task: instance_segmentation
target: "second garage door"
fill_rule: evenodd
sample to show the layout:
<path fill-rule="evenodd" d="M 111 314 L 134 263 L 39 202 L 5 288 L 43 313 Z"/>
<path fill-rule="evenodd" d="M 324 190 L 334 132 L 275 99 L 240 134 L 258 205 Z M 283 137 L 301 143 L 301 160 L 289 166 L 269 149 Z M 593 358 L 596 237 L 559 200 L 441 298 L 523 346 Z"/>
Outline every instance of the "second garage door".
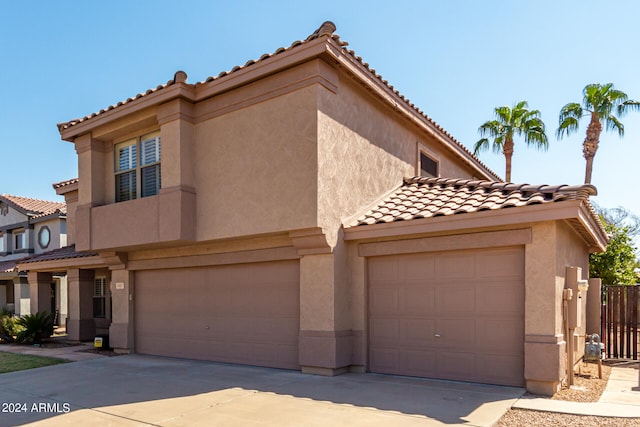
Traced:
<path fill-rule="evenodd" d="M 145 271 L 137 272 L 135 278 L 135 348 L 137 353 L 189 358 L 281 368 L 298 369 L 299 299 L 299 265 L 297 261 L 274 262 L 198 268 Z"/>
<path fill-rule="evenodd" d="M 520 247 L 508 248 L 374 257 L 369 259 L 369 370 L 375 372 L 516 386 L 522 386 L 524 382 L 523 364 L 524 344 L 524 250 Z"/>

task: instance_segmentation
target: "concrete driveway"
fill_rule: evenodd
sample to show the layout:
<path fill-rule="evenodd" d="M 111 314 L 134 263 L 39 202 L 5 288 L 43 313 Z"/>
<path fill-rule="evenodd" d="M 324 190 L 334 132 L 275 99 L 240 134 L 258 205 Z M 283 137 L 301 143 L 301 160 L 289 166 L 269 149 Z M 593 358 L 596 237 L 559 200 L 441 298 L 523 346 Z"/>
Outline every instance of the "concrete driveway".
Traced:
<path fill-rule="evenodd" d="M 292 371 L 137 355 L 95 359 L 0 375 L 0 426 L 28 425 L 35 422 L 40 426 L 69 425 L 96 426 L 247 426 L 437 426 L 446 425 L 491 426 L 524 393 L 523 389 L 370 374 L 349 374 L 333 377 L 307 375 Z"/>

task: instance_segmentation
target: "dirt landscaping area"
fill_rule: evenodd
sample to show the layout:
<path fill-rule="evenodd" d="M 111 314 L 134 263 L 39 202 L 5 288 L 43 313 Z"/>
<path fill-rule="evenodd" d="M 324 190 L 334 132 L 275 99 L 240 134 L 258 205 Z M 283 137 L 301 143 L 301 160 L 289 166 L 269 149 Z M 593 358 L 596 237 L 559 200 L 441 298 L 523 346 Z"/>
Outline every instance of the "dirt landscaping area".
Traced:
<path fill-rule="evenodd" d="M 623 427 L 640 426 L 640 418 L 622 418 L 608 417 L 586 416 L 535 411 L 519 409 L 510 409 L 498 422 L 497 427 L 508 427 L 555 426 L 562 427 L 566 426 L 585 427 Z M 552 399 L 579 402 L 597 402 L 604 391 L 611 372 L 611 366 L 622 366 L 639 370 L 640 362 L 636 361 L 610 360 L 603 361 L 602 372 L 602 380 L 598 376 L 598 368 L 596 363 L 581 363 L 580 369 L 575 376 L 575 383 L 571 388 L 565 387 L 553 396 Z"/>

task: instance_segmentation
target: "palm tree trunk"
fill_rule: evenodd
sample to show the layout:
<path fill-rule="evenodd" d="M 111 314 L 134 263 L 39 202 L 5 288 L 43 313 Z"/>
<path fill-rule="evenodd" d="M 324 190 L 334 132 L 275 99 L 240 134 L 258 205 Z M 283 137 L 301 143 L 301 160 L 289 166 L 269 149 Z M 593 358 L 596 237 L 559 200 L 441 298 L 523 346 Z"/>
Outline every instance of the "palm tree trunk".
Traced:
<path fill-rule="evenodd" d="M 514 150 L 514 145 L 512 137 L 506 135 L 505 141 L 503 147 L 503 153 L 505 157 L 505 164 L 506 162 L 505 171 L 505 182 L 511 182 L 512 158 Z"/>
<path fill-rule="evenodd" d="M 586 137 L 583 146 L 583 155 L 586 160 L 585 184 L 591 184 L 593 161 L 598 148 L 600 133 L 601 135 L 602 127 L 597 113 L 593 112 L 591 114 L 591 120 L 586 133 Z"/>

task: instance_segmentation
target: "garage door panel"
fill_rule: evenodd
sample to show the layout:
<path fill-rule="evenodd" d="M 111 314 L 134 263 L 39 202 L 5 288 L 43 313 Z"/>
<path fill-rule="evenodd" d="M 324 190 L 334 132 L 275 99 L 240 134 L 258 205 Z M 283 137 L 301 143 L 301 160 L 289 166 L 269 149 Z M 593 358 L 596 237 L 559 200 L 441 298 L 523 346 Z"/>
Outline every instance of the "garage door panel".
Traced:
<path fill-rule="evenodd" d="M 372 320 L 370 324 L 370 338 L 372 343 L 385 342 L 393 342 L 398 341 L 402 335 L 400 329 L 400 323 L 398 319 L 384 318 Z"/>
<path fill-rule="evenodd" d="M 451 284 L 447 286 L 438 286 L 436 289 L 436 305 L 438 313 L 458 313 L 462 315 L 466 315 L 475 311 L 476 302 L 475 289 L 467 282 L 466 284 L 462 285 L 458 283 Z"/>
<path fill-rule="evenodd" d="M 493 282 L 489 285 L 483 285 L 482 283 L 478 286 L 476 295 L 477 301 L 477 313 L 521 313 L 520 308 L 523 295 L 522 285 L 513 281 L 504 281 L 502 282 Z"/>
<path fill-rule="evenodd" d="M 523 350 L 523 343 L 520 339 L 522 336 L 520 332 L 524 327 L 522 322 L 508 318 L 496 319 L 493 318 L 489 319 L 476 319 L 476 344 L 478 348 L 484 351 L 490 351 L 496 348 L 501 348 L 502 353 L 520 354 Z"/>
<path fill-rule="evenodd" d="M 438 257 L 436 269 L 437 273 L 437 279 L 441 280 L 456 279 L 470 279 L 475 277 L 475 258 L 473 253 L 459 253 L 453 252 L 451 253 L 443 253 Z"/>
<path fill-rule="evenodd" d="M 135 284 L 136 351 L 142 353 L 284 368 L 298 369 L 299 301 L 299 266 L 297 260 L 276 262 L 187 269 L 137 272 Z"/>
<path fill-rule="evenodd" d="M 442 351 L 437 353 L 436 361 L 438 374 L 441 377 L 450 379 L 465 380 L 477 380 L 476 373 L 475 354 L 466 352 Z"/>
<path fill-rule="evenodd" d="M 426 280 L 434 280 L 436 273 L 436 267 L 435 256 L 431 256 L 423 254 L 419 254 L 415 255 L 407 255 L 403 258 L 401 268 L 398 268 L 398 276 L 399 278 L 408 282 L 422 282 Z"/>
<path fill-rule="evenodd" d="M 398 360 L 400 352 L 399 349 L 383 348 L 377 348 L 370 352 L 370 362 L 379 368 L 376 372 L 387 373 L 402 374 L 399 371 L 399 365 Z"/>
<path fill-rule="evenodd" d="M 478 278 L 487 278 L 521 277 L 524 266 L 524 258 L 519 254 L 509 249 L 504 250 L 494 250 L 490 253 L 483 253 L 478 255 Z"/>
<path fill-rule="evenodd" d="M 522 247 L 376 257 L 369 258 L 369 371 L 520 386 L 524 383 L 524 251 Z M 382 282 L 373 276 L 373 272 L 386 279 Z M 419 263 L 423 258 L 424 266 Z"/>
<path fill-rule="evenodd" d="M 513 385 L 513 378 L 522 375 L 524 368 L 522 358 L 516 355 L 510 356 L 499 354 L 494 354 L 489 353 L 478 355 L 476 362 L 479 372 L 482 372 L 484 378 L 494 384 L 503 385 Z"/>
<path fill-rule="evenodd" d="M 376 286 L 371 288 L 370 293 L 370 305 L 378 312 L 382 314 L 394 314 L 398 312 L 398 303 L 399 299 L 398 294 L 400 292 L 396 289 Z"/>
<path fill-rule="evenodd" d="M 455 318 L 453 319 L 438 319 L 436 322 L 436 327 L 435 334 L 439 335 L 435 340 L 437 345 L 441 348 L 454 349 L 462 348 L 461 349 L 467 348 L 475 343 L 476 336 L 475 329 L 475 323 L 474 319 L 461 319 Z"/>
<path fill-rule="evenodd" d="M 434 341 L 435 333 L 435 320 L 431 319 L 409 319 L 405 321 L 406 327 L 406 339 L 409 344 L 420 344 L 432 342 Z"/>
<path fill-rule="evenodd" d="M 391 257 L 382 259 L 376 264 L 371 266 L 369 270 L 369 277 L 372 283 L 374 283 L 378 285 L 386 283 L 392 285 L 398 278 L 398 271 L 397 260 Z"/>
<path fill-rule="evenodd" d="M 433 288 L 422 286 L 414 286 L 408 285 L 403 290 L 401 299 L 402 301 L 402 305 L 401 312 L 412 315 L 420 315 L 435 310 L 436 306 L 435 295 L 435 291 Z"/>
<path fill-rule="evenodd" d="M 435 368 L 436 364 L 436 353 L 433 351 L 424 351 L 410 350 L 406 352 L 406 362 L 399 373 L 406 375 L 414 375 L 417 373 L 422 376 L 431 376 L 435 374 L 436 370 Z"/>

